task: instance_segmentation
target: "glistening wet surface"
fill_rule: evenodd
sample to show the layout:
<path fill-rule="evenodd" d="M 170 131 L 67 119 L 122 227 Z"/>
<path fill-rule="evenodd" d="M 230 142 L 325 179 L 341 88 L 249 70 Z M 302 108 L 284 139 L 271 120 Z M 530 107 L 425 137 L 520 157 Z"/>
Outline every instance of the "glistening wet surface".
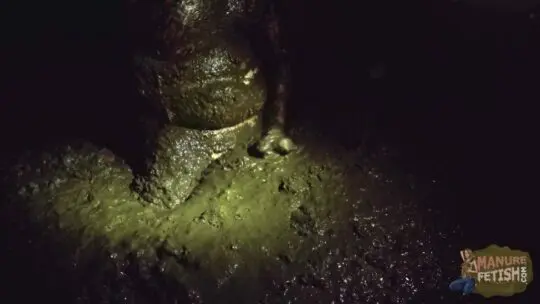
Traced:
<path fill-rule="evenodd" d="M 527 176 L 534 137 L 528 102 L 535 103 L 538 74 L 538 43 L 532 40 L 537 29 L 527 14 L 505 19 L 476 13 L 449 16 L 453 19 L 442 27 L 444 14 L 421 13 L 418 6 L 403 9 L 355 10 L 337 14 L 341 8 L 333 7 L 316 12 L 312 6 L 305 17 L 311 31 L 298 31 L 299 45 L 294 63 L 296 95 L 293 104 L 294 137 L 303 150 L 282 158 L 261 160 L 240 149 L 210 167 L 190 203 L 180 212 L 142 208 L 128 192 L 129 176 L 123 168 L 110 173 L 110 155 L 92 176 L 82 169 L 73 180 L 77 187 L 70 188 L 101 195 L 80 197 L 94 203 L 47 213 L 52 219 L 77 213 L 68 235 L 58 233 L 63 227 L 28 216 L 32 206 L 2 204 L 3 295 L 8 303 L 33 303 L 52 301 L 59 303 L 260 303 L 450 303 L 517 302 L 531 299 L 530 292 L 510 298 L 485 300 L 478 296 L 462 297 L 447 290 L 449 281 L 459 276 L 460 248 L 477 249 L 492 243 L 532 252 L 535 246 L 523 225 L 534 227 L 535 217 L 528 189 L 534 189 L 534 179 Z M 9 91 L 23 95 L 2 112 L 3 154 L 17 149 L 17 145 L 29 146 L 33 156 L 41 153 L 33 142 L 50 142 L 66 133 L 77 138 L 91 138 L 96 144 L 94 152 L 105 146 L 132 165 L 140 161 L 138 141 L 142 136 L 137 115 L 148 110 L 120 93 L 124 74 L 116 70 L 122 58 L 103 55 L 106 48 L 64 47 L 45 49 L 25 38 L 19 61 L 15 60 Z M 370 62 L 386 61 L 385 76 L 376 81 L 368 80 Z M 47 169 L 51 162 L 30 168 L 30 172 Z M 322 43 L 322 32 L 336 33 Z M 69 195 L 60 197 L 67 205 L 74 204 Z M 49 46 L 55 37 L 44 35 Z"/>
<path fill-rule="evenodd" d="M 188 301 L 196 303 L 305 303 L 407 303 L 441 298 L 445 294 L 448 278 L 442 271 L 450 262 L 445 255 L 458 250 L 451 241 L 457 230 L 434 224 L 443 222 L 444 211 L 428 208 L 423 200 L 437 200 L 436 179 L 426 182 L 388 168 L 397 160 L 389 147 L 378 147 L 368 154 L 360 148 L 347 149 L 304 130 L 292 130 L 301 150 L 287 156 L 262 159 L 251 156 L 242 147 L 210 166 L 192 196 L 184 205 L 172 210 L 145 208 L 130 194 L 128 185 L 120 173 L 107 168 L 114 165 L 104 157 L 102 172 L 93 170 L 89 177 L 82 166 L 65 186 L 60 182 L 52 186 L 61 197 L 46 196 L 51 186 L 46 173 L 49 168 L 61 180 L 62 165 L 45 166 L 40 169 L 45 179 L 23 187 L 24 197 L 33 199 L 22 201 L 32 218 L 41 220 L 40 236 L 30 236 L 24 252 L 44 254 L 39 275 L 31 280 L 49 281 L 59 292 L 66 283 L 70 287 L 73 298 L 64 293 L 61 297 L 82 303 L 172 303 Z M 74 157 L 99 150 L 88 148 L 80 150 Z M 13 219 L 9 222 L 23 223 L 24 219 Z M 12 206 L 11 215 L 20 208 Z M 40 202 L 45 198 L 50 204 Z"/>

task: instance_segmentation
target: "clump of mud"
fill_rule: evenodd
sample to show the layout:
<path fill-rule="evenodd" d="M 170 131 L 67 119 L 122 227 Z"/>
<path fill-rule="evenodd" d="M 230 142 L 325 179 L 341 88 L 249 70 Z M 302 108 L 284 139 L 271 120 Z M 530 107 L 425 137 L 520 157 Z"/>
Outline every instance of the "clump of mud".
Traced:
<path fill-rule="evenodd" d="M 44 277 L 60 286 L 70 286 L 70 296 L 80 303 L 367 303 L 408 303 L 425 301 L 427 291 L 431 296 L 446 287 L 436 249 L 444 238 L 427 219 L 437 217 L 416 204 L 423 194 L 407 180 L 384 169 L 386 151 L 381 150 L 378 158 L 368 158 L 359 151 L 350 151 L 300 132 L 296 133 L 301 149 L 292 154 L 261 159 L 250 155 L 248 150 L 240 147 L 212 164 L 205 172 L 198 186 L 184 204 L 173 209 L 165 210 L 143 205 L 129 190 L 128 169 L 105 169 L 111 166 L 98 157 L 89 175 L 66 171 L 70 176 L 69 189 L 55 193 L 65 195 L 60 198 L 50 192 L 19 203 L 27 210 L 39 206 L 39 211 L 24 213 L 34 221 L 41 220 L 38 225 L 42 235 L 25 248 L 26 253 L 51 252 L 42 264 L 58 265 L 46 271 Z M 51 177 L 45 177 L 39 182 L 49 186 Z"/>

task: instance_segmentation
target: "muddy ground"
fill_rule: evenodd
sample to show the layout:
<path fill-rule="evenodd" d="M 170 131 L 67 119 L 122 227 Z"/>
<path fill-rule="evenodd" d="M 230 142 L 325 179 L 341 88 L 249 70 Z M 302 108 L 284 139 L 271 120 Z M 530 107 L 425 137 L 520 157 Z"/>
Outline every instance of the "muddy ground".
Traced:
<path fill-rule="evenodd" d="M 432 198 L 438 180 L 422 181 L 411 175 L 398 175 L 390 169 L 396 160 L 389 148 L 381 147 L 367 155 L 363 149 L 346 149 L 315 135 L 306 133 L 308 129 L 291 131 L 302 150 L 287 156 L 262 159 L 252 156 L 244 145 L 210 166 L 192 195 L 184 205 L 171 210 L 142 205 L 129 187 L 132 178 L 126 168 L 104 158 L 98 148 L 86 145 L 70 149 L 60 148 L 38 159 L 31 153 L 20 161 L 26 168 L 15 168 L 17 194 L 10 196 L 3 209 L 9 215 L 4 221 L 8 229 L 18 228 L 19 237 L 28 241 L 23 252 L 39 252 L 40 258 L 32 258 L 43 273 L 36 279 L 49 282 L 58 293 L 52 297 L 74 303 L 227 303 L 281 303 L 285 301 L 317 303 L 369 303 L 374 302 L 405 303 L 434 296 L 438 299 L 449 281 L 443 274 L 444 265 L 455 264 L 444 260 L 445 250 L 458 251 L 450 241 L 458 229 L 440 226 L 444 213 L 419 204 Z M 34 232 L 27 226 L 29 220 L 36 223 Z M 28 284 L 25 273 L 21 283 Z"/>
<path fill-rule="evenodd" d="M 128 93 L 130 84 L 125 82 L 123 52 L 112 39 L 99 47 L 90 39 L 80 45 L 60 43 L 65 37 L 30 33 L 25 40 L 14 39 L 13 66 L 9 65 L 9 104 L 2 109 L 2 164 L 5 169 L 28 150 L 32 161 L 50 144 L 86 140 L 94 144 L 80 149 L 89 161 L 99 163 L 96 176 L 76 176 L 72 189 L 83 189 L 94 178 L 99 179 L 92 189 L 113 211 L 91 209 L 87 206 L 63 210 L 75 216 L 71 231 L 28 216 L 28 209 L 3 200 L 1 253 L 4 262 L 2 296 L 6 303 L 33 303 L 51 301 L 59 303 L 466 303 L 533 301 L 531 292 L 506 299 L 463 298 L 446 290 L 450 281 L 459 275 L 459 250 L 464 247 L 480 248 L 493 243 L 531 252 L 534 260 L 535 243 L 523 225 L 535 226 L 529 190 L 537 180 L 529 177 L 533 121 L 528 105 L 536 99 L 540 49 L 537 41 L 528 38 L 536 33 L 538 23 L 525 14 L 508 17 L 475 12 L 457 13 L 448 7 L 443 10 L 408 8 L 408 14 L 388 13 L 387 8 L 377 8 L 361 18 L 352 12 L 338 14 L 339 8 L 327 10 L 310 9 L 303 17 L 311 31 L 298 31 L 295 70 L 295 95 L 290 106 L 291 134 L 303 149 L 283 158 L 259 159 L 242 146 L 211 166 L 187 205 L 179 212 L 142 208 L 129 192 L 127 170 L 119 169 L 111 174 L 112 165 L 92 156 L 105 146 L 135 170 L 141 159 L 141 116 L 149 109 L 132 101 Z M 379 82 L 369 78 L 369 68 L 384 60 L 388 74 Z M 343 34 L 327 37 L 321 45 L 319 33 L 330 31 Z M 351 30 L 352 20 L 361 20 L 363 30 Z M 442 19 L 449 10 L 454 14 L 446 23 Z M 327 20 L 330 13 L 335 22 L 321 23 L 316 20 Z M 20 193 L 13 185 L 4 193 Z M 31 54 L 41 48 L 41 57 Z M 114 197 L 107 192 L 112 184 Z M 57 30 L 56 23 L 47 30 Z"/>

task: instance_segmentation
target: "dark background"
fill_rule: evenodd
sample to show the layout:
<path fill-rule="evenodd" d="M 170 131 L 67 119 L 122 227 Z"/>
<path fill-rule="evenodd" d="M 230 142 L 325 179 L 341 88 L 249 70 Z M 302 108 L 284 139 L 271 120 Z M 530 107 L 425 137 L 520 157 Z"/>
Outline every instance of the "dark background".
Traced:
<path fill-rule="evenodd" d="M 460 2 L 440 1 L 387 1 L 351 5 L 344 2 L 310 1 L 291 2 L 288 31 L 293 46 L 295 100 L 290 106 L 293 119 L 315 121 L 320 132 L 352 138 L 369 130 L 375 139 L 396 144 L 405 157 L 404 166 L 413 167 L 418 173 L 442 179 L 453 197 L 444 204 L 455 204 L 444 208 L 451 210 L 467 233 L 461 243 L 474 249 L 493 243 L 535 253 L 537 228 L 534 208 L 538 198 L 534 190 L 537 182 L 534 147 L 537 140 L 535 106 L 540 96 L 538 84 L 540 79 L 540 17 L 530 19 L 533 6 L 515 10 L 505 7 L 498 11 L 483 6 L 472 8 Z M 7 161 L 21 149 L 67 136 L 84 137 L 111 148 L 129 161 L 136 162 L 140 138 L 139 117 L 148 110 L 147 106 L 133 98 L 129 69 L 129 45 L 126 39 L 121 4 L 84 1 L 44 1 L 40 3 L 29 1 L 2 8 L 2 91 L 0 111 L 2 160 Z M 383 81 L 370 80 L 368 69 L 380 60 L 387 65 L 388 72 Z"/>

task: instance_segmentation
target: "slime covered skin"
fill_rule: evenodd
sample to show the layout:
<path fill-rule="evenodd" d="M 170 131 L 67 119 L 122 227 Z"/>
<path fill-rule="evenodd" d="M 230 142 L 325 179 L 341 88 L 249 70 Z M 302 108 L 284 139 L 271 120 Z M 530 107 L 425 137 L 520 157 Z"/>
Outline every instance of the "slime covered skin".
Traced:
<path fill-rule="evenodd" d="M 278 26 L 278 20 L 274 13 L 279 8 L 279 1 L 257 0 L 203 0 L 141 1 L 133 0 L 130 5 L 131 27 L 136 54 L 136 71 L 139 91 L 162 111 L 174 125 L 198 129 L 218 129 L 235 125 L 261 112 L 263 105 L 267 113 L 269 129 L 281 129 L 284 122 L 284 104 L 288 96 L 290 79 L 289 66 L 283 38 Z"/>
<path fill-rule="evenodd" d="M 282 128 L 284 114 L 283 107 L 288 91 L 289 76 L 283 44 L 276 33 L 275 16 L 267 0 L 251 1 L 220 0 L 146 1 L 131 0 L 127 7 L 130 18 L 129 26 L 134 57 L 133 64 L 137 90 L 161 115 L 158 123 L 152 124 L 153 118 L 148 119 L 150 127 L 146 136 L 145 162 L 133 177 L 130 172 L 125 176 L 132 176 L 132 187 L 115 187 L 124 191 L 127 195 L 142 198 L 141 202 L 170 208 L 174 208 L 185 201 L 198 183 L 204 170 L 215 160 L 239 144 L 246 146 L 258 138 L 261 131 L 266 133 L 262 141 L 262 152 L 277 151 L 281 153 L 288 152 L 293 145 L 283 136 Z M 95 166 L 86 160 L 88 156 L 97 152 L 70 148 L 72 143 L 65 143 L 65 147 L 73 158 L 81 160 L 80 165 L 69 167 L 74 171 L 86 172 Z M 19 180 L 15 183 L 22 188 L 42 178 L 39 168 L 29 168 L 35 175 L 28 173 L 24 180 Z M 269 110 L 271 119 L 263 130 L 259 117 L 263 108 Z M 54 179 L 54 163 L 47 162 L 49 178 Z M 49 150 L 46 154 L 53 158 L 59 156 Z M 65 171 L 59 164 L 58 172 Z"/>
<path fill-rule="evenodd" d="M 206 167 L 215 159 L 238 144 L 237 133 L 250 134 L 242 137 L 245 142 L 257 137 L 257 131 L 265 133 L 257 146 L 263 154 L 277 153 L 285 154 L 296 148 L 291 140 L 285 137 L 283 130 L 285 112 L 284 107 L 289 89 L 289 72 L 282 38 L 279 34 L 273 4 L 265 0 L 252 1 L 244 0 L 212 0 L 133 1 L 129 5 L 131 19 L 130 26 L 136 51 L 134 63 L 137 88 L 140 94 L 154 106 L 165 119 L 165 128 L 156 132 L 149 150 L 148 161 L 144 169 L 136 178 L 135 188 L 145 201 L 174 207 L 186 200 Z M 263 130 L 254 127 L 259 116 L 266 118 L 261 123 Z"/>
<path fill-rule="evenodd" d="M 197 186 L 204 171 L 212 162 L 231 150 L 238 144 L 247 145 L 260 128 L 255 117 L 234 126 L 217 130 L 196 130 L 172 126 L 166 127 L 159 131 L 155 144 L 154 144 L 143 174 L 136 177 L 134 187 L 143 200 L 154 205 L 172 208 L 179 206 L 188 199 L 192 191 Z"/>
<path fill-rule="evenodd" d="M 229 47 L 225 44 L 193 54 L 189 59 L 179 64 L 172 64 L 147 57 L 138 59 L 137 63 L 139 70 L 139 86 L 141 93 L 159 106 L 160 110 L 164 110 L 171 124 L 201 130 L 226 128 L 240 123 L 258 114 L 262 109 L 266 95 L 266 86 L 257 64 L 251 59 L 251 55 L 237 50 L 242 48 Z"/>

